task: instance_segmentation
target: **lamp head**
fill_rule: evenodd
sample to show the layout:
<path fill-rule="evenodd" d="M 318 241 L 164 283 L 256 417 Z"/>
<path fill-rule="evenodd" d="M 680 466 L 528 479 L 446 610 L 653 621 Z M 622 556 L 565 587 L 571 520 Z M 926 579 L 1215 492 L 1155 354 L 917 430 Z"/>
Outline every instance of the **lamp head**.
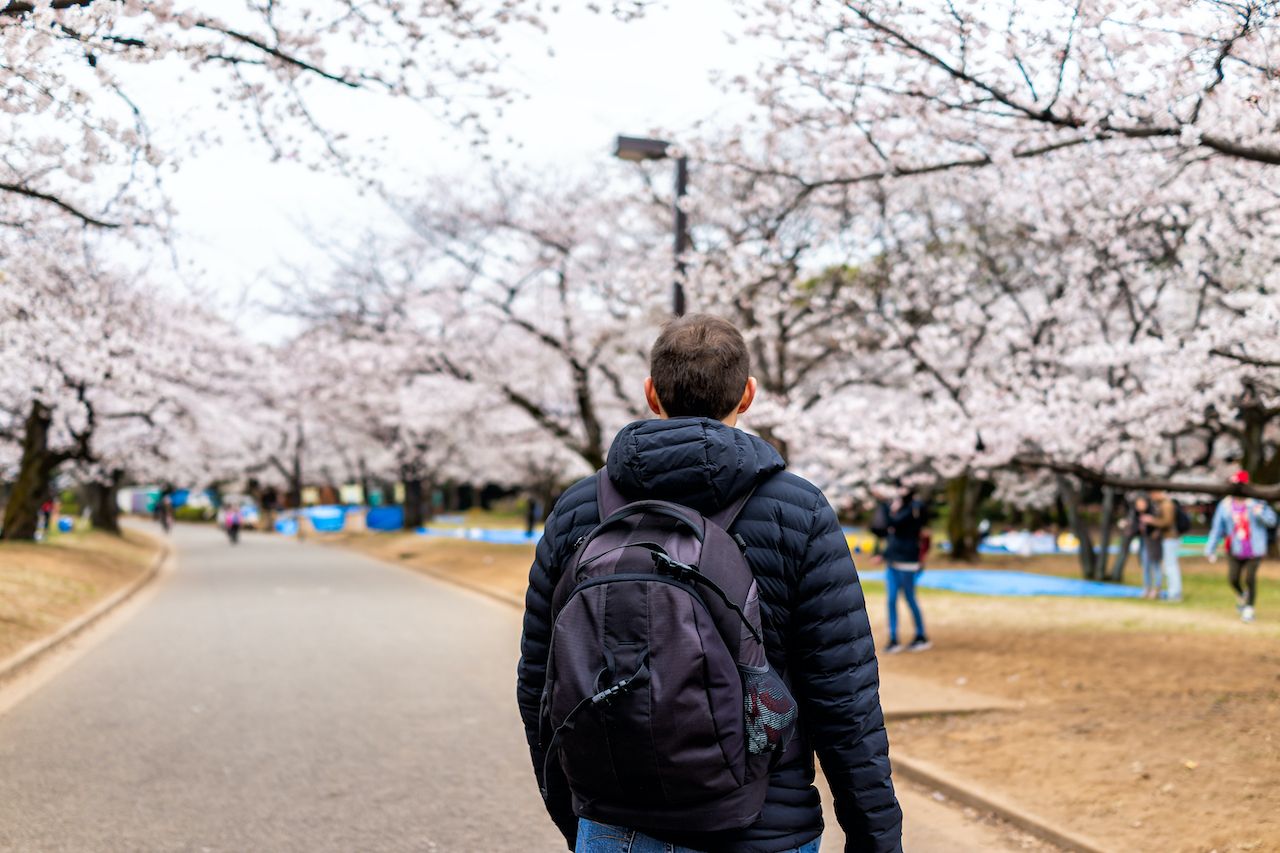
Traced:
<path fill-rule="evenodd" d="M 664 140 L 619 135 L 616 140 L 614 154 L 621 159 L 636 162 L 665 159 L 672 144 Z"/>

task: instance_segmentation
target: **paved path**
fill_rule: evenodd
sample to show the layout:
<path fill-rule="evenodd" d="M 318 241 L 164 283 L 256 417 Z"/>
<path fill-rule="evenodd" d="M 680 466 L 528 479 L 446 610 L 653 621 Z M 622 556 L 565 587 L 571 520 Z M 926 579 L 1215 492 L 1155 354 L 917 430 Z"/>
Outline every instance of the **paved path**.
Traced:
<path fill-rule="evenodd" d="M 342 551 L 249 535 L 234 549 L 214 530 L 180 526 L 174 535 L 181 561 L 145 604 L 53 680 L 0 716 L 0 851 L 448 851 L 496 853 L 564 850 L 537 799 L 513 697 L 520 617 L 513 609 L 465 591 Z M 911 822 L 909 851 L 1002 849 L 988 829 L 918 793 L 903 791 Z"/>

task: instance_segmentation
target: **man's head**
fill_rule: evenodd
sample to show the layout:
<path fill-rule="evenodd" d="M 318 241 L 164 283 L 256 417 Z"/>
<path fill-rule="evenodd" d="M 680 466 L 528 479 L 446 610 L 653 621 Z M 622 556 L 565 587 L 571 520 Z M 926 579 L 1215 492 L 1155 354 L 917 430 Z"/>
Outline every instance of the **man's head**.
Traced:
<path fill-rule="evenodd" d="M 1153 501 L 1162 502 L 1169 496 L 1166 491 L 1160 489 L 1156 489 L 1151 491 L 1150 495 Z"/>
<path fill-rule="evenodd" d="M 750 375 L 750 359 L 743 336 L 731 323 L 707 314 L 692 314 L 667 322 L 654 345 L 650 357 L 650 376 L 646 381 L 646 398 L 652 411 L 662 417 L 704 417 L 735 425 L 738 416 L 749 408 L 755 396 L 757 382 Z"/>

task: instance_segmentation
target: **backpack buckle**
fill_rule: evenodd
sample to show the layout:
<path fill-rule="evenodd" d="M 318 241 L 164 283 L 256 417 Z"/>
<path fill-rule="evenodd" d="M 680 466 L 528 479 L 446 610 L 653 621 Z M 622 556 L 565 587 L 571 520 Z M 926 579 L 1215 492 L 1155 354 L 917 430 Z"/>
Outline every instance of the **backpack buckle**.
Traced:
<path fill-rule="evenodd" d="M 676 560 L 665 554 L 655 551 L 651 554 L 658 573 L 669 575 L 679 582 L 688 583 L 699 573 L 697 568 Z"/>
<path fill-rule="evenodd" d="M 615 698 L 628 690 L 631 680 L 630 678 L 624 678 L 621 681 L 591 697 L 591 701 L 593 705 L 606 704 L 611 704 Z"/>

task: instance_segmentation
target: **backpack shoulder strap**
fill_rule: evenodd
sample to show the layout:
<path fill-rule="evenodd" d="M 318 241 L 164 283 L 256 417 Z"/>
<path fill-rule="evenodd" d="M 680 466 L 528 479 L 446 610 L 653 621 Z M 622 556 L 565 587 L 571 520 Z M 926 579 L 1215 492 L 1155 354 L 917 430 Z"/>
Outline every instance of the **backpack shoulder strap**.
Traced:
<path fill-rule="evenodd" d="M 597 497 L 600 521 L 608 518 L 621 509 L 632 502 L 621 493 L 611 479 L 606 468 L 602 468 L 597 473 Z"/>

